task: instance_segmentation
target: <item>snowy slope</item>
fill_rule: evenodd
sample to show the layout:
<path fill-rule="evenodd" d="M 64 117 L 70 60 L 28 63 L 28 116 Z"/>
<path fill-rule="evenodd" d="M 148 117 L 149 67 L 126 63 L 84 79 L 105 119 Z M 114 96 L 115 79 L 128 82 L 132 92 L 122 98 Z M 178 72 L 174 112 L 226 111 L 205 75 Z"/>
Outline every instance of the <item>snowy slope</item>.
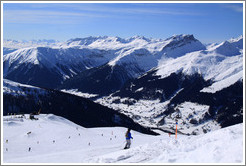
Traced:
<path fill-rule="evenodd" d="M 18 49 L 13 48 L 9 48 L 3 47 L 3 56 L 9 53 L 16 51 Z"/>
<path fill-rule="evenodd" d="M 13 65 L 15 69 L 19 67 L 19 66 L 23 64 L 34 65 L 39 65 L 50 69 L 51 67 L 59 71 L 57 72 L 64 72 L 60 66 L 59 65 L 66 67 L 70 70 L 70 73 L 76 73 L 76 70 L 72 67 L 74 66 L 85 65 L 82 67 L 86 68 L 90 68 L 93 67 L 98 66 L 105 63 L 110 59 L 112 55 L 110 53 L 99 50 L 79 49 L 74 49 L 70 48 L 66 49 L 55 49 L 47 47 L 31 47 L 33 48 L 28 48 L 20 49 L 5 56 L 4 56 L 3 60 L 6 64 L 4 73 L 5 75 L 12 71 L 14 69 L 10 70 Z"/>
<path fill-rule="evenodd" d="M 56 164 L 61 163 L 119 163 L 157 163 L 161 164 L 172 163 L 189 163 L 197 164 L 212 163 L 216 164 L 219 163 L 242 164 L 244 162 L 243 146 L 243 124 L 240 124 L 198 136 L 189 136 L 179 135 L 176 141 L 174 135 L 168 136 L 168 134 L 163 134 L 159 136 L 151 136 L 132 131 L 133 140 L 132 141 L 132 147 L 128 150 L 123 150 L 125 142 L 124 135 L 126 128 L 116 127 L 112 128 L 84 128 L 73 123 L 61 117 L 50 114 L 42 114 L 35 117 L 39 118 L 38 121 L 22 118 L 6 116 L 3 117 L 3 163 L 9 164 L 10 163 L 20 164 L 27 163 L 51 163 Z M 31 148 L 29 152 L 29 147 Z"/>
<path fill-rule="evenodd" d="M 240 36 L 236 38 L 232 38 L 228 41 L 236 47 L 240 49 L 243 49 L 243 35 Z"/>
<path fill-rule="evenodd" d="M 10 94 L 14 96 L 23 95 L 21 96 L 34 95 L 39 94 L 43 94 L 43 95 L 47 93 L 48 92 L 44 92 L 46 91 L 40 88 L 28 85 L 22 84 L 16 82 L 10 81 L 12 80 L 3 79 L 3 93 L 6 94 Z"/>
<path fill-rule="evenodd" d="M 101 50 L 93 49 L 81 49 L 71 48 L 63 49 L 59 48 L 41 47 L 33 47 L 31 48 L 27 48 L 19 49 L 13 52 L 8 54 L 3 57 L 3 69 L 4 77 L 11 80 L 27 84 L 49 88 L 56 88 L 65 80 L 72 77 L 80 72 L 93 67 L 99 66 L 108 62 L 115 55 L 110 52 Z"/>
<path fill-rule="evenodd" d="M 188 53 L 184 56 L 173 59 L 171 58 L 160 61 L 158 65 L 156 74 L 163 78 L 167 77 L 173 73 L 183 72 L 186 75 L 192 75 L 197 73 L 201 75 L 206 80 L 210 80 L 214 83 L 211 86 L 203 89 L 202 92 L 214 93 L 233 84 L 239 80 L 242 80 L 243 76 L 243 53 L 241 49 L 235 46 L 241 42 L 242 44 L 242 39 L 238 40 L 230 40 L 230 42 L 226 41 L 218 45 L 211 47 L 207 50 L 199 51 Z"/>

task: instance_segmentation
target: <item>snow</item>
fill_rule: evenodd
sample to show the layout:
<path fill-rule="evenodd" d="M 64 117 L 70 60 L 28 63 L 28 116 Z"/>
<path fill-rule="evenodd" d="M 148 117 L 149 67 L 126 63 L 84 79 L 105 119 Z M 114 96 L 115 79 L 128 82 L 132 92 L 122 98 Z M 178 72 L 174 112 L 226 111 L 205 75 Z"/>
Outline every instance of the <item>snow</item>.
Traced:
<path fill-rule="evenodd" d="M 44 94 L 46 93 L 45 90 L 40 89 L 40 88 L 29 85 L 18 83 L 7 79 L 3 79 L 3 93 L 6 94 L 10 94 L 16 96 L 16 95 L 20 95 L 25 96 L 29 94 L 37 94 L 35 93 L 39 92 L 39 94 Z M 26 88 L 29 90 L 25 91 L 25 89 Z"/>
<path fill-rule="evenodd" d="M 202 105 L 197 103 L 187 102 L 182 103 L 177 105 L 174 109 L 179 111 L 172 113 L 168 116 L 161 116 L 166 109 L 171 100 L 184 89 L 181 89 L 175 93 L 171 99 L 161 103 L 159 99 L 155 100 L 137 100 L 127 97 L 123 98 L 116 96 L 112 96 L 112 95 L 105 97 L 100 98 L 95 100 L 95 102 L 113 109 L 118 111 L 132 118 L 136 122 L 144 126 L 158 128 L 168 131 L 173 132 L 175 131 L 175 120 L 178 114 L 180 118 L 179 121 L 180 131 L 184 134 L 202 134 L 210 131 L 214 131 L 220 129 L 221 127 L 216 121 L 210 120 L 204 120 L 205 114 L 209 114 L 209 105 Z M 160 124 L 163 120 L 164 124 Z M 138 91 L 142 89 L 143 88 L 139 88 Z M 201 122 L 198 124 L 196 123 Z"/>
<path fill-rule="evenodd" d="M 240 51 L 238 51 L 240 50 L 231 43 L 227 41 L 223 42 L 222 43 L 211 48 L 210 49 L 215 51 L 216 53 L 228 56 L 238 55 Z"/>
<path fill-rule="evenodd" d="M 19 49 L 6 55 L 3 57 L 4 67 L 4 76 L 13 71 L 20 66 L 24 64 L 26 66 L 38 65 L 40 67 L 45 67 L 53 72 L 57 73 L 62 76 L 64 80 L 82 71 L 86 68 L 96 67 L 102 65 L 106 63 L 115 56 L 115 55 L 110 52 L 105 51 L 101 50 L 91 49 L 82 49 L 68 48 L 64 49 L 60 48 L 40 47 L 35 47 L 31 48 L 27 48 Z"/>
<path fill-rule="evenodd" d="M 205 49 L 205 46 L 204 46 L 197 40 L 192 36 L 194 35 L 186 35 L 182 34 L 184 35 L 175 35 L 165 40 L 155 39 L 147 39 L 143 37 L 136 37 L 131 38 L 130 43 L 130 47 L 127 45 L 116 58 L 109 62 L 109 65 L 113 66 L 117 64 L 127 64 L 136 63 L 140 68 L 145 70 L 145 71 L 149 70 L 157 65 L 159 59 L 164 56 L 165 57 L 176 57 L 184 55 L 186 53 L 195 51 Z M 139 57 L 140 55 L 141 59 Z"/>
<path fill-rule="evenodd" d="M 61 42 L 53 40 L 31 40 L 27 41 L 21 40 L 16 40 L 4 39 L 3 42 L 3 46 L 4 48 L 15 49 L 19 49 L 31 47 L 48 47 L 48 46 L 50 47 L 58 45 L 62 44 L 61 43 Z"/>
<path fill-rule="evenodd" d="M 67 89 L 63 89 L 60 91 L 67 93 L 82 97 L 86 98 L 90 98 L 98 96 L 98 94 L 92 94 L 79 92 L 78 89 L 73 89 L 65 90 Z"/>
<path fill-rule="evenodd" d="M 133 99 L 129 98 L 123 98 L 117 97 L 110 96 L 101 98 L 95 100 L 95 102 L 113 109 L 125 114 L 126 115 L 130 117 L 136 122 L 144 126 L 153 127 L 157 127 L 157 122 L 161 119 L 155 117 L 160 114 L 165 108 L 170 101 L 171 100 L 165 101 L 167 102 L 160 103 L 160 100 L 139 100 L 137 101 Z M 128 104 L 128 102 L 132 102 L 135 104 Z"/>
<path fill-rule="evenodd" d="M 143 87 L 140 88 L 135 91 L 136 92 L 138 92 L 143 90 Z"/>
<path fill-rule="evenodd" d="M 169 136 L 166 132 L 158 136 L 145 135 L 135 131 L 132 131 L 133 140 L 131 149 L 123 150 L 125 142 L 124 135 L 127 129 L 122 127 L 86 128 L 79 126 L 61 117 L 50 114 L 41 114 L 35 116 L 39 120 L 30 120 L 27 115 L 21 120 L 15 120 L 22 118 L 11 116 L 4 116 L 2 121 L 3 125 L 3 164 L 29 164 L 46 163 L 59 164 L 72 163 L 76 164 L 87 163 L 124 163 L 169 164 L 175 163 L 192 164 L 219 163 L 242 164 L 244 161 L 243 123 L 197 136 L 188 136 L 177 134 L 177 141 L 174 135 Z M 29 147 L 32 149 L 28 152 Z"/>
<path fill-rule="evenodd" d="M 176 35 L 168 39 L 167 40 L 169 41 L 167 45 L 164 48 L 163 46 L 162 54 L 164 54 L 164 57 L 168 57 L 175 58 L 185 55 L 187 53 L 196 51 L 201 50 L 205 50 L 206 48 L 201 42 L 195 39 L 193 35 Z"/>
<path fill-rule="evenodd" d="M 164 44 L 166 44 L 166 41 L 161 39 L 148 39 L 144 37 L 139 36 L 135 36 L 130 38 L 124 39 L 119 37 L 101 36 L 97 36 L 99 37 L 94 37 L 80 38 L 72 39 L 67 42 L 62 44 L 61 47 L 64 48 L 72 47 L 87 48 L 94 49 L 113 50 L 118 50 L 126 48 L 128 49 L 135 48 L 139 49 L 140 48 L 146 48 L 150 51 L 153 52 L 157 50 L 161 50 Z"/>
<path fill-rule="evenodd" d="M 160 102 L 160 99 L 154 100 L 135 100 L 131 98 L 126 98 L 128 97 L 123 98 L 116 96 L 111 95 L 106 97 L 100 98 L 95 100 L 95 102 L 113 109 L 118 111 L 132 118 L 136 122 L 144 126 L 158 128 L 168 131 L 173 132 L 175 131 L 175 120 L 178 114 L 180 118 L 179 121 L 180 131 L 184 134 L 195 134 L 199 135 L 210 131 L 214 131 L 220 129 L 221 127 L 216 121 L 212 120 L 204 120 L 205 114 L 209 114 L 209 105 L 202 105 L 197 103 L 187 102 L 182 103 L 177 105 L 174 109 L 179 111 L 172 113 L 168 116 L 161 116 L 166 109 L 171 100 L 179 93 L 183 90 L 177 91 L 172 98 L 164 102 Z M 164 124 L 158 124 L 164 119 Z M 201 122 L 198 124 L 196 123 Z"/>
<path fill-rule="evenodd" d="M 167 77 L 173 73 L 177 73 L 181 72 L 187 75 L 200 74 L 206 80 L 211 80 L 213 84 L 210 86 L 205 88 L 200 92 L 214 93 L 232 85 L 243 78 L 243 52 L 242 48 L 243 42 L 243 37 L 239 36 L 238 38 L 233 39 L 217 44 L 216 43 L 208 45 L 206 49 L 187 53 L 182 56 L 176 57 L 170 56 L 172 57 L 164 57 L 160 59 L 158 63 L 156 75 L 160 75 L 162 79 L 163 78 Z M 175 51 L 179 51 L 176 48 Z"/>
<path fill-rule="evenodd" d="M 175 110 L 179 110 L 178 111 L 176 114 L 176 112 L 165 118 L 165 120 L 166 126 L 174 128 L 173 119 L 176 119 L 177 114 L 182 118 L 178 120 L 178 121 L 180 128 L 179 132 L 180 130 L 182 133 L 189 134 L 200 134 L 208 132 L 217 130 L 221 128 L 221 127 L 217 122 L 212 120 L 206 121 L 200 125 L 194 124 L 190 121 L 192 120 L 198 122 L 204 118 L 206 113 L 210 114 L 209 113 L 209 106 L 207 105 L 203 105 L 195 103 L 189 102 L 184 102 L 175 107 Z"/>
<path fill-rule="evenodd" d="M 201 91 L 201 92 L 210 93 L 214 93 L 223 89 L 226 87 L 228 87 L 228 85 L 232 85 L 236 83 L 239 80 L 243 81 L 242 80 L 243 71 L 241 71 L 237 73 L 222 80 L 223 81 L 218 81 L 212 84 L 211 86 L 203 88 Z"/>
<path fill-rule="evenodd" d="M 232 38 L 228 41 L 236 47 L 240 49 L 243 49 L 243 35 L 238 36 L 240 37 L 234 38 Z"/>
<path fill-rule="evenodd" d="M 233 56 L 229 56 L 218 54 L 213 51 L 207 52 L 209 51 L 195 51 L 197 52 L 188 53 L 181 57 L 175 59 L 171 58 L 167 58 L 160 60 L 158 65 L 156 74 L 163 78 L 167 77 L 173 73 L 177 73 L 181 72 L 187 75 L 192 75 L 197 73 L 203 76 L 204 80 L 210 80 L 214 83 L 209 87 L 203 89 L 202 92 L 206 92 L 213 93 L 222 89 L 228 87 L 243 78 L 243 54 Z"/>
<path fill-rule="evenodd" d="M 11 64 L 17 61 L 19 63 L 17 64 L 28 63 L 39 64 L 38 60 L 37 59 L 37 48 L 33 47 L 29 48 L 19 49 L 18 50 L 6 55 L 4 58 L 4 61 L 8 60 L 10 64 Z"/>

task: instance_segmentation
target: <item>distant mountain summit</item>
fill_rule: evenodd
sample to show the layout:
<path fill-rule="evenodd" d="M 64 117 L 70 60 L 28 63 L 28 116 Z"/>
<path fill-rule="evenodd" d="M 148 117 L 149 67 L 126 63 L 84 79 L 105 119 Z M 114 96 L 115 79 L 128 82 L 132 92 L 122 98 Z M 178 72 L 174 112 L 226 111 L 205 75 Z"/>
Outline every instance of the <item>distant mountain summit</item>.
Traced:
<path fill-rule="evenodd" d="M 243 36 L 242 35 L 236 38 L 232 38 L 228 41 L 236 47 L 240 49 L 243 49 Z"/>
<path fill-rule="evenodd" d="M 60 43 L 60 42 L 56 40 L 50 39 L 46 40 L 48 39 L 31 40 L 18 40 L 4 39 L 3 42 L 3 47 L 6 48 L 18 49 L 22 48 L 31 47 L 39 47 L 54 46 Z"/>
<path fill-rule="evenodd" d="M 175 35 L 171 37 L 165 40 L 168 41 L 167 45 L 164 46 L 162 50 L 163 54 L 164 54 L 168 57 L 176 58 L 180 56 L 182 56 L 189 52 L 193 52 L 195 51 L 207 49 L 206 48 L 201 42 L 196 39 L 195 39 L 193 35 Z"/>

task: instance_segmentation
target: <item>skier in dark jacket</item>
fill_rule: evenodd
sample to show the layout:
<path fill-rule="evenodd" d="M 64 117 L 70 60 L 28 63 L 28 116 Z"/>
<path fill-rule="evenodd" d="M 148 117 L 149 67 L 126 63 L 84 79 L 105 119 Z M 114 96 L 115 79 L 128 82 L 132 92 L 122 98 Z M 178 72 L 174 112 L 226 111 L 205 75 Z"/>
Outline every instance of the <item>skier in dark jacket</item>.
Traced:
<path fill-rule="evenodd" d="M 126 139 L 126 144 L 124 149 L 129 149 L 131 144 L 131 140 L 129 140 L 134 138 L 131 136 L 130 130 L 132 130 L 128 128 L 128 129 L 125 135 Z"/>

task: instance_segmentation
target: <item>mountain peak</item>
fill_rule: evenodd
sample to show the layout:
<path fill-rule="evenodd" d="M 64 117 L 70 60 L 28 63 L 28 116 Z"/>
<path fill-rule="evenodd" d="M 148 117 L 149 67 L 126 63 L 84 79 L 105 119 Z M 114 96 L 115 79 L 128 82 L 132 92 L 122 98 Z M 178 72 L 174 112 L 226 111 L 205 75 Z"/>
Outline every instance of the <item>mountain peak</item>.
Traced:
<path fill-rule="evenodd" d="M 169 57 L 176 58 L 180 56 L 186 55 L 185 54 L 190 52 L 202 50 L 207 48 L 199 41 L 200 40 L 195 39 L 193 35 L 188 35 L 182 34 L 180 35 L 173 35 L 172 37 L 168 38 L 165 40 L 167 43 L 163 48 L 162 50 L 163 54 L 164 54 Z"/>
<path fill-rule="evenodd" d="M 100 36 L 96 37 L 90 36 L 89 37 L 81 38 L 75 38 L 71 39 L 66 42 L 67 44 L 68 45 L 72 45 L 70 44 L 75 45 L 73 44 L 80 45 L 89 45 L 99 39 L 104 39 L 108 37 L 106 36 L 102 37 Z"/>
<path fill-rule="evenodd" d="M 240 36 L 236 38 L 232 38 L 229 40 L 228 41 L 232 43 L 233 42 L 237 42 L 243 39 L 243 36 L 241 34 Z"/>
<path fill-rule="evenodd" d="M 218 53 L 223 55 L 230 56 L 239 55 L 240 53 L 238 48 L 237 47 L 237 43 L 233 43 L 228 41 L 225 41 L 220 44 L 216 46 L 215 45 L 214 51 Z"/>
<path fill-rule="evenodd" d="M 228 39 L 229 43 L 230 43 L 235 46 L 235 47 L 239 49 L 243 49 L 243 37 L 241 34 L 240 36 L 236 38 L 231 38 L 229 41 Z"/>
<path fill-rule="evenodd" d="M 151 40 L 143 36 L 138 35 L 134 36 L 128 39 L 131 41 L 138 39 L 147 41 L 147 42 L 151 41 Z"/>
<path fill-rule="evenodd" d="M 197 41 L 197 38 L 196 40 L 192 34 L 182 34 L 176 35 L 176 34 L 166 39 L 167 40 L 173 40 L 177 41 L 184 40 L 192 40 Z"/>

